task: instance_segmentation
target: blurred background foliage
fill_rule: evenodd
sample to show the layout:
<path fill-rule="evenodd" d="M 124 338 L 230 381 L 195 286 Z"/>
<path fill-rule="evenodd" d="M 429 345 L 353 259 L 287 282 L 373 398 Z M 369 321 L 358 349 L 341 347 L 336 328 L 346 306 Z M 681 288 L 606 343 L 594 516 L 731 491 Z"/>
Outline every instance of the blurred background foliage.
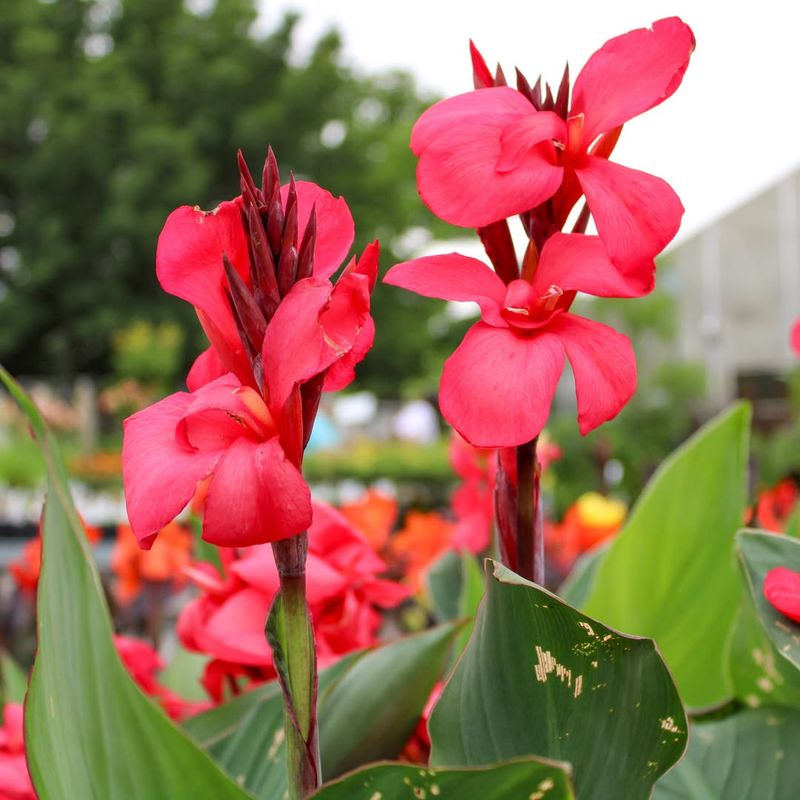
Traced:
<path fill-rule="evenodd" d="M 235 154 L 241 147 L 254 172 L 260 172 L 268 143 L 274 147 L 286 180 L 290 170 L 346 197 L 356 221 L 357 249 L 377 237 L 382 241 L 382 268 L 410 254 L 392 249 L 410 229 L 430 229 L 441 239 L 454 231 L 435 220 L 418 200 L 408 139 L 413 120 L 436 98 L 421 95 L 408 73 L 359 76 L 344 66 L 339 36 L 333 31 L 318 40 L 305 64 L 292 61 L 293 32 L 298 18 L 288 15 L 276 30 L 255 34 L 256 11 L 252 0 L 223 0 L 195 13 L 181 0 L 4 0 L 0 5 L 0 320 L 0 361 L 17 374 L 44 374 L 67 380 L 79 373 L 106 375 L 113 366 L 112 347 L 117 331 L 140 319 L 160 326 L 172 321 L 188 332 L 170 372 L 161 363 L 159 377 L 177 384 L 203 340 L 190 306 L 161 292 L 154 276 L 154 254 L 158 234 L 168 213 L 179 204 L 195 204 L 208 208 L 239 193 Z M 387 287 L 375 295 L 376 314 L 382 320 L 375 348 L 361 371 L 362 386 L 389 395 L 428 358 L 431 346 L 446 354 L 458 340 L 458 330 L 431 340 L 405 333 L 418 328 L 442 306 Z"/>
<path fill-rule="evenodd" d="M 293 48 L 297 17 L 289 15 L 273 31 L 259 29 L 254 0 L 222 0 L 203 3 L 173 0 L 1 0 L 0 17 L 0 362 L 17 375 L 43 377 L 58 389 L 87 374 L 97 380 L 100 407 L 114 423 L 101 431 L 99 455 L 83 452 L 70 465 L 88 482 L 118 480 L 119 419 L 181 385 L 188 366 L 205 343 L 191 307 L 160 290 L 153 265 L 158 234 L 170 210 L 184 203 L 208 208 L 239 193 L 235 154 L 239 147 L 257 174 L 269 143 L 274 147 L 286 181 L 291 171 L 345 197 L 356 221 L 356 249 L 379 237 L 382 269 L 417 254 L 426 243 L 465 233 L 436 220 L 417 198 L 414 158 L 407 145 L 411 128 L 421 111 L 437 99 L 421 91 L 407 73 L 360 74 L 348 66 L 336 31 L 323 35 L 300 62 Z M 580 300 L 585 312 L 629 334 L 636 347 L 640 373 L 638 394 L 617 418 L 583 439 L 578 433 L 569 388 L 559 394 L 548 429 L 564 455 L 553 466 L 550 484 L 557 518 L 583 492 L 596 489 L 633 500 L 659 461 L 697 425 L 705 387 L 702 368 L 673 360 L 677 296 L 670 291 L 668 258 L 660 267 L 659 290 L 642 300 Z M 471 321 L 449 316 L 443 303 L 381 285 L 372 298 L 377 327 L 376 344 L 359 370 L 357 386 L 388 400 L 436 394 L 442 362 L 457 346 Z M 310 456 L 307 467 L 313 480 L 353 477 L 366 482 L 385 478 L 441 484 L 451 478 L 444 445 L 427 448 L 361 443 L 343 452 Z M 40 477 L 40 463 L 21 430 L 11 429 L 0 442 L 0 482 L 32 486 Z M 762 483 L 772 483 L 790 470 L 800 443 L 800 427 L 781 435 L 757 437 L 754 448 Z M 800 397 L 800 378 L 794 384 L 796 403 Z"/>

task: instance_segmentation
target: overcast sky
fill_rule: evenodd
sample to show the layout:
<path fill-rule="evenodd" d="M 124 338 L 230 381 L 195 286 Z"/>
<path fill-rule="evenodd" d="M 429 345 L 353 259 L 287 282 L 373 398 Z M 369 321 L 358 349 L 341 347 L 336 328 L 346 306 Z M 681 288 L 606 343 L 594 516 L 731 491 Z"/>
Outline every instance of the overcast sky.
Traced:
<path fill-rule="evenodd" d="M 671 183 L 687 207 L 681 239 L 748 198 L 800 165 L 800 14 L 792 0 L 698 0 L 694 2 L 649 0 L 547 2 L 402 0 L 398 3 L 360 0 L 261 0 L 264 24 L 271 28 L 286 9 L 295 9 L 303 15 L 298 38 L 298 57 L 322 32 L 335 25 L 344 36 L 346 61 L 367 70 L 402 66 L 415 74 L 422 86 L 449 95 L 472 89 L 467 40 L 472 37 L 491 65 L 499 60 L 509 74 L 518 65 L 532 82 L 541 71 L 551 83 L 558 83 L 566 59 L 575 75 L 590 54 L 611 37 L 673 14 L 682 17 L 694 30 L 698 45 L 680 90 L 668 101 L 627 125 L 613 158 L 624 164 L 659 175 Z"/>

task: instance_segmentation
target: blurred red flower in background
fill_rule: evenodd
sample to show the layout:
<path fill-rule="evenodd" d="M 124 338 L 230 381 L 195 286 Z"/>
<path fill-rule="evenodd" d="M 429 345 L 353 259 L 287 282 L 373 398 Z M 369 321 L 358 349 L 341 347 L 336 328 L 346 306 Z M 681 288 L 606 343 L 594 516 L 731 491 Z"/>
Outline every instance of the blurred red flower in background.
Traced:
<path fill-rule="evenodd" d="M 0 800 L 37 800 L 27 768 L 23 735 L 23 705 L 16 703 L 6 703 L 3 709 L 3 724 L 0 728 Z"/>
<path fill-rule="evenodd" d="M 183 609 L 178 622 L 178 633 L 185 648 L 212 656 L 204 677 L 204 684 L 212 699 L 221 700 L 226 685 L 238 691 L 237 677 L 258 681 L 273 678 L 272 657 L 263 632 L 265 618 L 279 583 L 271 548 L 266 545 L 249 548 L 241 557 L 233 550 L 219 550 L 225 568 L 222 574 L 205 562 L 191 567 L 186 572 L 203 593 Z M 324 667 L 349 651 L 374 644 L 382 619 L 379 609 L 395 607 L 409 595 L 409 589 L 399 583 L 381 578 L 387 565 L 373 550 L 365 538 L 337 511 L 328 505 L 314 501 L 314 520 L 309 529 L 309 553 L 307 563 L 307 597 L 313 621 L 320 665 Z"/>

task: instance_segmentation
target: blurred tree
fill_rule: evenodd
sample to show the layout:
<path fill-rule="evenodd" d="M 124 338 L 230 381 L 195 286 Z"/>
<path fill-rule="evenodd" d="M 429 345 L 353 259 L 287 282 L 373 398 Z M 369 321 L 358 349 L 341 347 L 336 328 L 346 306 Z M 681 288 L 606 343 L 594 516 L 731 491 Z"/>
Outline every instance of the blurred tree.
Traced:
<path fill-rule="evenodd" d="M 168 0 L 5 0 L 0 5 L 0 359 L 16 373 L 48 373 L 67 378 L 79 371 L 106 373 L 114 331 L 135 319 L 176 320 L 193 331 L 183 357 L 184 368 L 204 343 L 190 307 L 160 291 L 154 276 L 156 237 L 169 211 L 183 203 L 208 207 L 239 193 L 234 153 L 240 147 L 256 172 L 271 142 L 287 179 L 290 170 L 346 197 L 356 221 L 357 248 L 378 236 L 383 244 L 383 269 L 398 259 L 391 247 L 407 230 L 436 228 L 437 236 L 452 235 L 453 230 L 434 220 L 417 197 L 408 137 L 412 123 L 432 98 L 422 98 L 407 73 L 359 76 L 343 65 L 339 38 L 334 31 L 318 40 L 307 62 L 298 66 L 291 57 L 296 16 L 288 16 L 269 34 L 256 34 L 254 0 L 221 0 L 204 4 Z M 383 286 L 374 296 L 379 338 L 358 383 L 389 395 L 418 370 L 432 341 L 421 328 L 442 306 Z M 440 336 L 442 357 L 455 344 Z"/>

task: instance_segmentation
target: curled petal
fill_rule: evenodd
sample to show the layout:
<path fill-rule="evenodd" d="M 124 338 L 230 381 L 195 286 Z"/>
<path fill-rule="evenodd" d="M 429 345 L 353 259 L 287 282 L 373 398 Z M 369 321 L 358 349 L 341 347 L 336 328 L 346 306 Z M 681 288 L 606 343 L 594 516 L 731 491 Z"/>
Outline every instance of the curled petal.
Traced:
<path fill-rule="evenodd" d="M 176 428 L 194 399 L 188 393 L 175 393 L 124 420 L 122 459 L 126 506 L 131 526 L 141 547 L 149 549 L 158 531 L 175 518 L 193 497 L 198 482 L 210 474 L 222 455 L 220 450 L 197 450 L 179 442 L 176 436 Z"/>
<path fill-rule="evenodd" d="M 525 138 L 524 154 L 515 154 L 516 167 L 512 170 L 500 172 L 497 168 L 504 150 L 501 140 L 507 128 L 537 114 L 530 104 L 518 91 L 505 87 L 481 89 L 441 101 L 423 113 L 412 131 L 411 148 L 418 157 L 417 181 L 421 198 L 436 215 L 453 224 L 473 228 L 481 227 L 529 209 L 549 198 L 559 186 L 564 170 L 552 162 L 552 145 L 530 148 Z M 507 139 L 505 149 L 510 150 L 513 144 Z"/>
<path fill-rule="evenodd" d="M 522 167 L 531 150 L 540 143 L 552 140 L 557 140 L 563 143 L 566 139 L 566 125 L 557 115 L 549 111 L 531 113 L 512 122 L 504 128 L 501 137 L 501 154 L 496 166 L 498 172 L 507 172 Z"/>
<path fill-rule="evenodd" d="M 314 277 L 328 278 L 342 265 L 354 241 L 354 222 L 350 211 L 344 198 L 334 196 L 314 183 L 306 181 L 296 181 L 298 212 L 298 244 L 302 240 L 312 209 L 316 215 L 316 244 L 314 252 Z M 285 205 L 289 189 L 288 184 L 281 187 L 282 201 Z"/>
<path fill-rule="evenodd" d="M 653 259 L 672 240 L 679 228 L 684 209 L 677 195 L 665 181 L 652 175 L 625 167 L 602 158 L 588 157 L 577 174 L 600 236 L 613 263 L 618 266 L 626 277 L 635 282 L 641 270 L 649 270 Z"/>
<path fill-rule="evenodd" d="M 611 262 L 603 242 L 598 236 L 556 233 L 546 241 L 533 281 L 533 288 L 539 295 L 544 294 L 551 285 L 556 285 L 567 291 L 574 290 L 601 297 L 637 297 L 646 294 L 653 289 L 655 282 L 655 265 L 653 261 L 643 263 L 639 269 L 626 276 Z"/>
<path fill-rule="evenodd" d="M 635 356 L 630 340 L 608 326 L 573 314 L 562 314 L 551 321 L 547 328 L 560 337 L 574 373 L 578 411 L 578 420 L 581 433 L 585 434 L 617 415 L 634 393 L 637 380 Z"/>
<path fill-rule="evenodd" d="M 299 281 L 284 299 L 268 327 L 264 341 L 263 356 L 264 370 L 269 389 L 270 408 L 282 409 L 293 388 L 320 374 L 354 349 L 369 315 L 369 299 L 368 276 L 353 272 L 343 277 L 334 287 L 327 281 L 315 278 Z"/>
<path fill-rule="evenodd" d="M 311 522 L 310 492 L 300 472 L 286 457 L 276 437 L 265 442 L 255 442 L 241 437 L 229 447 L 217 464 L 209 490 L 204 515 L 203 536 L 205 540 L 221 546 L 240 547 L 280 540 L 304 531 Z"/>
<path fill-rule="evenodd" d="M 440 405 L 443 415 L 464 438 L 477 447 L 512 447 L 532 440 L 545 425 L 556 386 L 564 365 L 564 349 L 558 337 L 546 330 L 532 335 L 520 335 L 507 328 L 495 328 L 479 321 L 469 331 L 461 344 L 445 363 L 441 381 Z"/>
<path fill-rule="evenodd" d="M 196 358 L 186 378 L 186 385 L 191 393 L 214 380 L 224 375 L 229 371 L 221 361 L 216 351 L 213 347 L 209 347 Z"/>
<path fill-rule="evenodd" d="M 506 326 L 499 314 L 505 296 L 506 286 L 496 273 L 480 260 L 454 253 L 443 255 L 423 257 L 398 264 L 391 268 L 383 279 L 385 283 L 403 288 L 423 296 L 456 301 L 475 301 L 479 306 L 486 322 L 502 327 Z"/>
<path fill-rule="evenodd" d="M 341 358 L 332 364 L 326 373 L 323 387 L 323 391 L 338 391 L 347 387 L 355 378 L 355 367 L 361 362 L 372 347 L 375 335 L 375 325 L 372 316 L 366 316 L 362 327 L 357 336 L 352 348 Z"/>
<path fill-rule="evenodd" d="M 667 99 L 680 85 L 695 44 L 691 29 L 676 16 L 655 22 L 651 28 L 637 29 L 611 39 L 592 55 L 576 79 L 573 89 L 572 115 L 585 114 L 584 142 L 587 147 L 599 134 L 615 128 Z"/>
<path fill-rule="evenodd" d="M 156 271 L 158 279 L 165 291 L 187 301 L 205 313 L 228 339 L 237 340 L 235 324 L 225 293 L 226 282 L 222 258 L 224 252 L 244 281 L 249 283 L 249 259 L 246 236 L 241 214 L 241 200 L 223 202 L 210 213 L 187 206 L 180 207 L 170 214 L 158 239 L 156 258 Z"/>

